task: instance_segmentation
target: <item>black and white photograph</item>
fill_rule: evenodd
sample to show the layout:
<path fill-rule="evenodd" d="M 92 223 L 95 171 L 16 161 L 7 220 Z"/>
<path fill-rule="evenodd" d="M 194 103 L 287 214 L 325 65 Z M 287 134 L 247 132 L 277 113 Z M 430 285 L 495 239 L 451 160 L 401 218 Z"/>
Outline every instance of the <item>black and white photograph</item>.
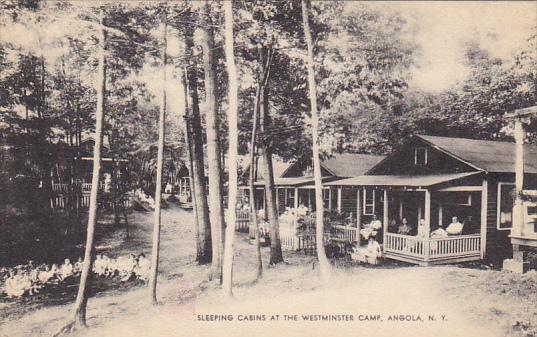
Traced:
<path fill-rule="evenodd" d="M 500 337 L 537 337 L 537 1 L 155 0 L 0 0 L 0 337 L 225 337 L 229 336 Z"/>

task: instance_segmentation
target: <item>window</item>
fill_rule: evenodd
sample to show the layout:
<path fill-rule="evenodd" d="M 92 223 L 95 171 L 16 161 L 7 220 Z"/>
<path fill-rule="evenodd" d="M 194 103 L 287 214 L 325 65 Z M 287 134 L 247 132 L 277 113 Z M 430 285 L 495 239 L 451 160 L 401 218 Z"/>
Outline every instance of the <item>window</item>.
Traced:
<path fill-rule="evenodd" d="M 363 192 L 363 214 L 366 215 L 373 215 L 375 212 L 375 190 L 373 189 L 364 189 Z"/>
<path fill-rule="evenodd" d="M 508 230 L 512 228 L 512 213 L 514 202 L 514 198 L 515 184 L 511 183 L 499 183 L 498 186 L 497 216 L 497 230 Z"/>
<path fill-rule="evenodd" d="M 291 208 L 295 207 L 295 190 L 291 188 L 287 188 L 286 191 L 287 195 L 287 199 L 286 206 Z"/>
<path fill-rule="evenodd" d="M 448 192 L 444 193 L 446 194 L 444 198 L 444 204 L 448 205 L 463 206 L 472 206 L 472 196 L 470 193 L 460 192 Z"/>
<path fill-rule="evenodd" d="M 423 147 L 416 147 L 414 150 L 414 159 L 415 165 L 422 166 L 428 165 L 427 164 L 427 148 Z"/>
<path fill-rule="evenodd" d="M 330 197 L 330 190 L 327 188 L 326 188 L 322 190 L 322 197 L 323 201 L 324 201 L 328 202 Z"/>

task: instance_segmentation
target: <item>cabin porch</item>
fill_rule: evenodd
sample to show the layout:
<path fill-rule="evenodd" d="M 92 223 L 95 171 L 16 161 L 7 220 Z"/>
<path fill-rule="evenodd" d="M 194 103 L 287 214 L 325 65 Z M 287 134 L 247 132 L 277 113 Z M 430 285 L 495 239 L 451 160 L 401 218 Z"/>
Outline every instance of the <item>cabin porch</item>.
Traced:
<path fill-rule="evenodd" d="M 487 216 L 487 182 L 476 176 L 454 183 L 453 178 L 463 178 L 467 176 L 458 174 L 448 177 L 400 177 L 396 179 L 390 179 L 386 176 L 368 177 L 362 180 L 362 185 L 358 185 L 358 181 L 338 181 L 329 183 L 337 196 L 336 210 L 356 215 L 354 222 L 358 224 L 354 229 L 365 229 L 375 215 L 382 223 L 382 228 L 378 231 L 377 240 L 383 247 L 384 257 L 391 259 L 422 265 L 454 263 L 484 259 Z M 431 233 L 440 227 L 448 227 L 453 217 L 457 217 L 464 227 L 460 235 L 445 235 L 445 237 L 431 237 Z M 412 230 L 403 234 L 399 230 L 403 220 Z M 418 233 L 418 225 L 420 221 L 424 222 L 425 229 Z M 362 246 L 365 239 L 361 236 Z M 482 182 L 478 186 L 475 182 Z M 350 208 L 351 203 L 354 207 Z"/>

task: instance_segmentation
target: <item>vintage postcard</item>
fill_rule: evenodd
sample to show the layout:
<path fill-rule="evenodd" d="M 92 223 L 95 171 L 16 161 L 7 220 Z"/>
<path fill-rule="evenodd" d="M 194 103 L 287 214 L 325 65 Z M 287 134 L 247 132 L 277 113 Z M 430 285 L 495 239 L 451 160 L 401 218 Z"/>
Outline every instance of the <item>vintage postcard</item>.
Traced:
<path fill-rule="evenodd" d="M 535 337 L 537 328 L 537 1 L 338 1 L 290 0 L 150 1 L 120 0 L 0 0 L 0 337 L 55 336 L 290 336 L 461 337 L 484 336 Z"/>

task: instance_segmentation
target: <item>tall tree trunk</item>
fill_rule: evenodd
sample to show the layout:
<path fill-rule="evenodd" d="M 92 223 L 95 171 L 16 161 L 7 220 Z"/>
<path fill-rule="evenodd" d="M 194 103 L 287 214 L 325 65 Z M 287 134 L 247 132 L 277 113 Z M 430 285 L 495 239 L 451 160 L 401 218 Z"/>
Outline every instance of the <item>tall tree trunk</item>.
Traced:
<path fill-rule="evenodd" d="M 195 213 L 198 220 L 197 252 L 196 261 L 200 264 L 207 264 L 211 262 L 213 253 L 212 249 L 211 224 L 209 216 L 209 209 L 207 200 L 204 159 L 202 130 L 199 103 L 198 88 L 198 80 L 197 71 L 192 56 L 194 46 L 193 37 L 194 31 L 192 27 L 187 26 L 186 29 L 185 39 L 187 59 L 192 60 L 190 72 L 185 70 L 185 75 L 187 78 L 187 85 L 184 86 L 189 94 L 186 98 L 190 97 L 191 101 L 191 110 L 186 109 L 189 114 L 192 132 L 191 144 L 193 157 L 191 186 L 193 205 L 195 202 L 196 208 Z"/>
<path fill-rule="evenodd" d="M 194 87 L 196 92 L 194 93 L 188 83 L 186 78 L 190 75 L 185 66 L 183 74 L 183 86 L 185 93 L 185 118 L 186 140 L 189 153 L 189 169 L 190 185 L 193 209 L 195 217 L 196 247 L 196 261 L 200 264 L 206 264 L 211 262 L 212 251 L 211 242 L 211 233 L 206 193 L 204 176 L 203 149 L 201 130 L 201 123 L 199 119 L 199 101 L 196 87 Z M 188 97 L 191 97 L 192 104 L 189 104 Z M 194 74 L 194 82 L 198 81 Z M 191 113 L 190 106 L 192 106 L 192 111 L 197 111 Z"/>
<path fill-rule="evenodd" d="M 221 282 L 222 274 L 223 229 L 224 221 L 222 202 L 222 187 L 221 174 L 222 170 L 220 157 L 219 130 L 217 110 L 216 73 L 216 60 L 214 56 L 214 38 L 213 31 L 210 21 L 210 3 L 206 1 L 204 7 L 201 23 L 201 37 L 200 41 L 203 51 L 203 59 L 205 74 L 206 110 L 207 148 L 209 184 L 209 203 L 211 226 L 213 256 L 212 257 L 212 269 L 210 278 Z"/>
<path fill-rule="evenodd" d="M 283 257 L 279 233 L 279 222 L 276 201 L 276 193 L 274 181 L 271 140 L 268 134 L 270 127 L 269 100 L 268 82 L 270 77 L 270 71 L 273 54 L 272 47 L 268 48 L 262 48 L 260 51 L 260 62 L 263 67 L 263 76 L 260 82 L 260 101 L 259 105 L 260 111 L 260 121 L 262 137 L 260 142 L 263 161 L 262 162 L 263 178 L 265 186 L 265 209 L 270 225 L 270 238 L 271 246 L 269 263 L 272 265 L 283 262 Z"/>
<path fill-rule="evenodd" d="M 256 275 L 257 279 L 261 279 L 263 271 L 262 264 L 261 247 L 260 249 L 259 225 L 257 219 L 257 214 L 256 210 L 254 182 L 256 181 L 256 141 L 259 110 L 260 94 L 260 86 L 258 85 L 254 102 L 253 119 L 252 132 L 250 146 L 250 156 L 249 160 L 250 164 L 249 173 L 249 180 L 248 184 L 249 194 L 250 214 L 251 220 L 255 233 L 255 238 L 254 240 L 256 252 L 257 270 Z"/>
<path fill-rule="evenodd" d="M 232 273 L 233 265 L 233 256 L 234 250 L 233 245 L 235 234 L 236 208 L 238 189 L 238 90 L 237 70 L 234 57 L 233 22 L 232 1 L 224 2 L 225 18 L 225 54 L 229 80 L 228 89 L 228 137 L 229 141 L 228 156 L 229 174 L 228 191 L 228 221 L 226 229 L 225 244 L 223 267 L 223 290 L 225 295 L 232 296 L 232 283 L 233 277 Z"/>
<path fill-rule="evenodd" d="M 165 13 L 163 16 L 163 39 L 162 62 L 162 89 L 160 110 L 159 119 L 159 135 L 158 144 L 157 165 L 156 180 L 155 199 L 154 222 L 154 226 L 152 242 L 152 246 L 151 265 L 149 285 L 150 299 L 153 305 L 157 304 L 156 290 L 157 282 L 159 258 L 161 219 L 162 178 L 163 168 L 163 156 L 165 140 L 166 97 L 166 86 L 167 82 L 166 78 L 167 56 L 167 19 Z"/>
<path fill-rule="evenodd" d="M 311 110 L 312 130 L 313 168 L 314 172 L 316 211 L 316 241 L 317 255 L 319 262 L 321 277 L 326 280 L 331 277 L 331 266 L 326 256 L 323 239 L 324 231 L 324 208 L 322 196 L 322 191 L 321 168 L 319 155 L 318 132 L 318 118 L 317 97 L 314 68 L 313 47 L 313 43 L 309 23 L 310 0 L 302 0 L 302 5 L 303 25 L 304 33 L 307 44 L 307 60 L 308 82 Z"/>
<path fill-rule="evenodd" d="M 192 118 L 189 109 L 189 104 L 188 100 L 189 94 L 189 90 L 186 77 L 187 73 L 186 66 L 181 75 L 182 84 L 184 92 L 184 127 L 185 143 L 187 148 L 189 165 L 188 164 L 190 187 L 190 191 L 192 198 L 192 204 L 195 221 L 194 225 L 196 242 L 196 261 L 200 261 L 203 256 L 203 248 L 201 223 L 198 214 L 198 202 L 196 196 L 197 191 L 194 185 L 194 154 L 193 141 Z M 180 186 L 182 184 L 180 180 L 179 182 Z"/>
<path fill-rule="evenodd" d="M 74 317 L 73 321 L 60 330 L 58 334 L 86 326 L 86 310 L 88 299 L 88 291 L 91 279 L 91 269 L 93 261 L 94 240 L 94 236 L 97 214 L 97 201 L 101 162 L 102 140 L 102 134 L 105 104 L 106 78 L 106 33 L 104 25 L 104 19 L 101 18 L 100 36 L 99 41 L 100 49 L 98 58 L 97 79 L 96 84 L 97 100 L 96 113 L 95 140 L 93 152 L 93 170 L 92 185 L 90 197 L 90 202 L 85 251 L 84 258 L 78 291 L 75 304 Z"/>

